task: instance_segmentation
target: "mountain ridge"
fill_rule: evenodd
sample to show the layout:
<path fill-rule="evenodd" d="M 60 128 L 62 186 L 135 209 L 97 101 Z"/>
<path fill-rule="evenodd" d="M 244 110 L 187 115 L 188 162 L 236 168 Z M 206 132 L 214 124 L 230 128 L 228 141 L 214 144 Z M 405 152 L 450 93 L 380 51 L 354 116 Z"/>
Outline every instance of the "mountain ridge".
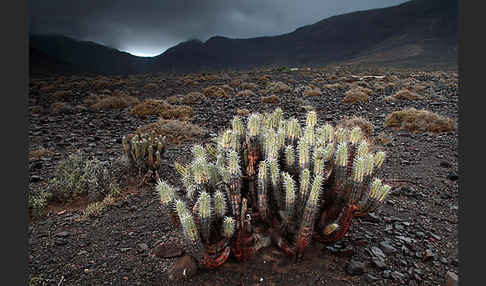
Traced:
<path fill-rule="evenodd" d="M 457 58 L 458 16 L 458 0 L 413 0 L 398 5 L 384 8 L 356 11 L 331 17 L 297 28 L 292 32 L 274 36 L 265 36 L 241 39 L 232 38 L 216 35 L 204 42 L 199 40 L 190 40 L 182 42 L 168 49 L 162 54 L 152 57 L 140 57 L 95 43 L 79 41 L 62 36 L 49 36 L 31 35 L 31 46 L 63 62 L 78 66 L 85 71 L 94 73 L 121 74 L 159 72 L 191 72 L 208 70 L 235 69 L 242 69 L 260 66 L 304 66 L 322 65 L 341 62 L 377 63 L 390 64 L 404 62 L 427 65 L 432 62 L 446 62 L 454 64 Z"/>

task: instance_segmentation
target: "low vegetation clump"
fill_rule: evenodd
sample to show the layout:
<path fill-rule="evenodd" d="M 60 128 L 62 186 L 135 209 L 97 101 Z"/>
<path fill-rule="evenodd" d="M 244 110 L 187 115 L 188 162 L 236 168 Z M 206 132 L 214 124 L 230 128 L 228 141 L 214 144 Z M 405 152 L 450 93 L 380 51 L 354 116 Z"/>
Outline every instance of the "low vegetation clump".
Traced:
<path fill-rule="evenodd" d="M 152 99 L 148 99 L 141 102 L 136 105 L 130 110 L 130 114 L 134 114 L 143 116 L 146 115 L 156 115 L 160 114 L 163 110 L 165 110 L 169 109 L 170 104 L 163 100 Z"/>
<path fill-rule="evenodd" d="M 374 140 L 375 140 L 375 142 L 384 146 L 389 145 L 393 140 L 392 136 L 389 135 L 382 131 L 382 132 L 379 133 Z"/>
<path fill-rule="evenodd" d="M 264 103 L 276 104 L 280 103 L 280 97 L 276 95 L 269 95 L 271 96 L 266 96 L 261 98 L 261 102 Z"/>
<path fill-rule="evenodd" d="M 442 116 L 427 110 L 420 110 L 413 108 L 409 108 L 402 110 L 393 112 L 387 115 L 384 122 L 384 126 L 408 131 L 412 133 L 426 133 L 424 132 L 437 133 L 450 132 L 456 130 L 456 123 L 454 120 Z"/>
<path fill-rule="evenodd" d="M 168 142 L 172 144 L 177 144 L 181 143 L 192 142 L 202 138 L 206 135 L 207 131 L 197 125 L 188 122 L 177 120 L 169 120 L 161 118 L 158 121 L 141 127 L 137 129 L 137 133 L 150 133 L 153 131 L 157 135 L 165 136 Z"/>
<path fill-rule="evenodd" d="M 240 88 L 244 90 L 247 89 L 247 90 L 256 91 L 258 89 L 258 85 L 254 83 L 246 82 L 242 83 L 241 82 Z"/>
<path fill-rule="evenodd" d="M 302 125 L 296 118 L 284 119 L 282 110 L 277 108 L 273 113 L 252 113 L 246 121 L 235 115 L 229 129 L 223 131 L 213 144 L 195 144 L 192 149 L 193 160 L 186 164 L 175 163 L 175 167 L 181 176 L 183 188 L 176 188 L 162 179 L 156 185 L 163 211 L 181 228 L 187 241 L 194 246 L 192 254 L 201 267 L 218 268 L 231 256 L 240 261 L 248 260 L 262 249 L 273 244 L 288 255 L 301 257 L 311 241 L 331 243 L 342 239 L 349 229 L 353 218 L 365 215 L 381 206 L 392 188 L 377 177 L 385 159 L 385 153 L 377 150 L 363 135 L 358 127 L 347 129 L 326 124 L 320 125 L 315 111 L 308 112 L 306 122 Z"/>
<path fill-rule="evenodd" d="M 117 181 L 114 175 L 115 169 L 112 167 L 110 162 L 102 162 L 95 158 L 91 158 L 81 151 L 72 154 L 57 165 L 53 178 L 49 180 L 46 188 L 36 193 L 29 194 L 29 206 L 32 211 L 37 213 L 42 211 L 46 206 L 49 201 L 62 202 L 70 202 L 82 196 L 87 196 L 90 201 L 98 201 L 110 194 L 114 195 L 118 194 L 120 189 Z"/>
<path fill-rule="evenodd" d="M 310 88 L 305 90 L 304 93 L 305 96 L 320 96 L 322 95 L 322 91 L 319 88 L 315 87 L 314 88 Z"/>
<path fill-rule="evenodd" d="M 82 211 L 82 215 L 76 220 L 79 221 L 85 221 L 89 219 L 90 218 L 97 217 L 103 214 L 107 207 L 111 205 L 115 202 L 116 198 L 116 196 L 112 194 L 108 194 L 102 201 L 99 201 L 88 204 L 84 210 Z"/>
<path fill-rule="evenodd" d="M 68 111 L 69 109 L 70 111 L 70 105 L 66 103 L 62 102 L 55 102 L 51 104 L 50 108 L 50 112 L 55 114 L 59 113 L 63 113 Z"/>
<path fill-rule="evenodd" d="M 386 96 L 384 100 L 388 102 L 390 101 L 403 100 L 418 100 L 423 99 L 423 97 L 414 92 L 411 91 L 407 89 L 403 89 L 392 95 L 387 97 Z"/>
<path fill-rule="evenodd" d="M 291 90 L 290 86 L 282 82 L 278 81 L 274 81 L 269 83 L 268 82 L 267 89 L 268 90 L 273 93 L 281 93 L 290 92 Z"/>
<path fill-rule="evenodd" d="M 45 148 L 41 147 L 41 148 L 30 151 L 28 156 L 29 160 L 38 160 L 45 157 L 53 154 L 53 152 Z"/>
<path fill-rule="evenodd" d="M 373 90 L 369 88 L 361 86 L 360 87 L 359 85 L 355 87 L 356 89 L 361 91 L 365 93 L 369 96 L 371 96 L 373 94 Z"/>
<path fill-rule="evenodd" d="M 226 92 L 221 87 L 215 86 L 211 86 L 204 89 L 203 90 L 203 94 L 208 97 L 214 96 L 217 97 L 224 97 L 226 96 Z"/>
<path fill-rule="evenodd" d="M 111 109 L 123 109 L 140 103 L 139 99 L 135 97 L 127 95 L 120 96 L 96 96 L 86 99 L 85 103 L 92 101 L 94 101 L 89 107 L 94 110 Z"/>
<path fill-rule="evenodd" d="M 174 119 L 187 120 L 189 119 L 194 115 L 193 108 L 189 106 L 179 105 L 169 105 L 167 109 L 163 110 L 159 113 L 160 117 L 166 119 Z"/>
<path fill-rule="evenodd" d="M 257 81 L 262 83 L 265 82 L 269 81 L 272 78 L 268 75 L 264 74 L 257 78 Z"/>
<path fill-rule="evenodd" d="M 349 118 L 345 118 L 337 123 L 337 126 L 349 129 L 351 129 L 356 126 L 360 128 L 363 133 L 366 137 L 371 138 L 372 134 L 374 130 L 374 127 L 372 123 L 366 119 L 362 117 L 352 116 L 354 117 Z"/>
<path fill-rule="evenodd" d="M 333 90 L 340 89 L 344 88 L 343 84 L 339 83 L 335 83 L 331 84 L 325 84 L 323 87 L 327 89 L 331 89 Z"/>
<path fill-rule="evenodd" d="M 110 193 L 113 189 L 117 187 L 116 183 L 113 179 L 112 173 L 109 167 L 109 163 L 104 163 L 95 158 L 91 159 L 88 155 L 82 152 L 78 152 L 61 161 L 56 169 L 54 178 L 49 183 L 49 190 L 52 194 L 54 199 L 61 201 L 66 201 L 71 200 L 82 195 L 93 195 L 95 200 L 100 195 L 103 197 Z"/>
<path fill-rule="evenodd" d="M 174 95 L 167 97 L 167 102 L 171 104 L 196 104 L 201 103 L 204 99 L 205 98 L 204 94 L 203 94 L 199 92 L 191 92 L 185 95 L 180 94 L 178 95 Z"/>
<path fill-rule="evenodd" d="M 100 78 L 93 81 L 93 87 L 97 89 L 110 87 L 111 85 L 111 81 L 108 79 Z"/>
<path fill-rule="evenodd" d="M 234 94 L 234 89 L 230 86 L 226 84 L 225 85 L 221 85 L 220 88 L 222 88 L 227 96 L 228 95 Z"/>
<path fill-rule="evenodd" d="M 149 99 L 134 106 L 130 111 L 130 114 L 134 114 L 142 116 L 151 115 L 158 115 L 165 119 L 178 119 L 187 120 L 193 116 L 193 111 L 192 107 L 188 106 L 180 105 L 172 105 L 163 100 Z"/>
<path fill-rule="evenodd" d="M 247 109 L 239 109 L 239 107 L 236 111 L 236 114 L 240 116 L 246 116 L 250 114 L 249 110 Z"/>
<path fill-rule="evenodd" d="M 144 86 L 145 89 L 154 90 L 159 89 L 159 85 L 155 83 L 149 83 Z"/>
<path fill-rule="evenodd" d="M 242 83 L 241 79 L 232 79 L 230 83 L 231 86 L 235 87 L 239 87 Z"/>
<path fill-rule="evenodd" d="M 252 90 L 246 89 L 241 91 L 240 91 L 235 95 L 238 96 L 254 96 L 255 94 Z"/>
<path fill-rule="evenodd" d="M 185 95 L 177 95 L 171 96 L 167 98 L 167 102 L 171 104 L 196 104 L 200 103 L 204 100 L 205 96 L 202 93 L 198 92 L 191 92 Z"/>
<path fill-rule="evenodd" d="M 347 103 L 364 102 L 368 101 L 369 97 L 367 93 L 363 92 L 361 89 L 357 88 L 353 88 L 347 91 L 346 90 L 345 96 L 343 100 L 343 102 Z"/>

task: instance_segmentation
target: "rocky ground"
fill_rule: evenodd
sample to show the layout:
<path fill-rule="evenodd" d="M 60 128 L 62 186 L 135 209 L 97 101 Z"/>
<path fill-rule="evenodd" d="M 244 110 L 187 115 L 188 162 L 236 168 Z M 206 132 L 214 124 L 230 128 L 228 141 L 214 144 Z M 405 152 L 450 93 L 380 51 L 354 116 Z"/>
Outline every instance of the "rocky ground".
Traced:
<path fill-rule="evenodd" d="M 152 185 L 137 187 L 135 183 L 123 185 L 123 195 L 100 216 L 86 221 L 79 221 L 83 205 L 48 205 L 48 215 L 31 218 L 28 231 L 29 243 L 29 281 L 33 285 L 449 285 L 458 271 L 458 132 L 437 134 L 418 134 L 383 127 L 383 122 L 388 113 L 410 107 L 424 109 L 458 120 L 458 104 L 457 73 L 453 71 L 384 70 L 372 71 L 341 68 L 337 69 L 289 70 L 267 70 L 199 75 L 146 75 L 100 79 L 108 83 L 101 87 L 95 83 L 100 77 L 31 78 L 29 102 L 29 152 L 43 148 L 50 151 L 43 157 L 29 159 L 29 191 L 34 194 L 44 187 L 52 176 L 56 164 L 77 148 L 103 160 L 114 160 L 122 154 L 121 138 L 143 125 L 156 121 L 158 116 L 140 116 L 129 114 L 129 108 L 91 111 L 82 101 L 91 94 L 122 91 L 141 99 L 150 98 L 164 99 L 172 95 L 200 92 L 206 87 L 228 84 L 235 90 L 226 97 L 207 96 L 201 104 L 193 104 L 194 115 L 191 122 L 208 130 L 203 141 L 208 141 L 229 124 L 237 109 L 245 108 L 252 112 L 271 111 L 278 106 L 283 109 L 285 117 L 295 116 L 303 121 L 310 106 L 317 111 L 320 125 L 326 121 L 335 123 L 347 116 L 362 116 L 374 125 L 374 137 L 383 132 L 393 139 L 382 148 L 388 153 L 381 176 L 394 187 L 388 201 L 373 214 L 355 219 L 345 238 L 332 245 L 313 244 L 304 259 L 297 261 L 286 257 L 274 247 L 264 249 L 248 262 L 239 263 L 231 259 L 217 270 L 201 270 L 189 278 L 172 281 L 168 276 L 178 258 L 162 258 L 155 255 L 156 246 L 165 242 L 185 250 L 184 237 L 161 212 L 159 198 Z M 171 183 L 180 185 L 178 175 L 173 166 L 173 161 L 185 162 L 190 156 L 190 144 L 169 145 L 161 176 Z M 424 99 L 387 102 L 383 99 L 404 87 L 412 88 L 423 83 L 429 88 L 418 92 Z M 373 90 L 368 102 L 343 103 L 344 94 L 353 83 Z M 69 106 L 61 113 L 50 113 L 50 105 L 58 99 L 53 99 L 52 92 L 68 88 L 71 93 L 60 100 Z M 235 96 L 240 87 L 234 79 L 258 84 L 254 96 Z M 280 81 L 287 84 L 291 90 L 278 92 L 266 88 L 269 81 Z M 302 86 L 319 87 L 322 94 L 317 96 L 303 96 Z M 261 96 L 279 95 L 280 104 L 261 103 Z M 385 79 L 367 78 L 360 81 L 352 75 L 386 74 Z M 377 87 L 380 82 L 394 83 L 395 87 L 382 90 Z M 342 88 L 328 88 L 324 85 L 340 83 Z M 147 88 L 147 83 L 156 83 L 155 87 Z M 126 182 L 136 182 L 133 177 Z"/>

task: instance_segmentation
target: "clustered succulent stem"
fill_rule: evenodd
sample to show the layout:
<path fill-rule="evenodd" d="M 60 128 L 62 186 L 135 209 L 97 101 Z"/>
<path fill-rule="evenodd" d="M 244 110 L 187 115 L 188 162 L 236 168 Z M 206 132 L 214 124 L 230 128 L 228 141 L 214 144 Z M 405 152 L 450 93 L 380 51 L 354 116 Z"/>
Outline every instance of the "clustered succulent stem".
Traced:
<path fill-rule="evenodd" d="M 297 118 L 284 119 L 282 109 L 276 109 L 273 113 L 251 114 L 246 121 L 238 116 L 231 121 L 231 128 L 223 131 L 214 144 L 194 145 L 192 162 L 185 166 L 175 162 L 175 168 L 181 176 L 185 193 L 179 195 L 179 190 L 162 181 L 158 182 L 157 187 L 162 205 L 178 217 L 187 240 L 207 250 L 202 263 L 211 268 L 216 267 L 225 261 L 229 252 L 240 260 L 244 260 L 273 241 L 287 253 L 302 255 L 303 250 L 313 238 L 323 242 L 332 242 L 341 238 L 349 228 L 352 218 L 375 210 L 383 203 L 391 188 L 375 176 L 385 160 L 385 153 L 381 151 L 373 153 L 369 142 L 363 136 L 360 128 L 334 127 L 328 123 L 320 125 L 315 111 L 309 111 L 302 127 Z M 124 150 L 139 159 L 147 153 L 149 161 L 158 162 L 158 155 L 148 138 L 123 139 Z M 209 253 L 222 255 L 214 261 L 208 258 Z M 193 208 L 186 208 L 187 202 Z"/>

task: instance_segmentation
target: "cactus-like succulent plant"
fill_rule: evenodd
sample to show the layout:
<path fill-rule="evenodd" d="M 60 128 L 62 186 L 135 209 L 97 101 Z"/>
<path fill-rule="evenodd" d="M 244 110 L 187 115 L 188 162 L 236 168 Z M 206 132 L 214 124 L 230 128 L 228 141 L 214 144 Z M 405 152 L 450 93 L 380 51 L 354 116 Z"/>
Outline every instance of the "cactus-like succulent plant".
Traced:
<path fill-rule="evenodd" d="M 230 253 L 240 260 L 244 260 L 272 241 L 290 255 L 302 255 L 304 249 L 313 239 L 325 243 L 331 243 L 342 238 L 349 228 L 352 218 L 373 211 L 381 205 L 390 191 L 390 186 L 385 185 L 375 176 L 385 160 L 385 153 L 381 151 L 376 152 L 358 128 L 349 129 L 341 127 L 335 128 L 329 124 L 319 126 L 316 111 L 310 111 L 302 128 L 296 117 L 285 121 L 282 109 L 277 109 L 272 113 L 252 114 L 248 117 L 246 128 L 241 117 L 235 117 L 231 123 L 231 129 L 223 131 L 215 145 L 195 145 L 193 149 L 193 161 L 186 166 L 177 163 L 175 167 L 182 176 L 184 191 L 180 192 L 161 180 L 156 187 L 160 195 L 162 205 L 175 205 L 170 210 L 177 216 L 188 241 L 199 244 L 201 250 L 200 263 L 210 268 L 216 267 L 224 263 Z M 179 197 L 188 199 L 189 210 Z"/>
<path fill-rule="evenodd" d="M 124 154 L 128 157 L 130 168 L 136 168 L 140 173 L 144 171 L 158 171 L 160 167 L 162 157 L 166 151 L 167 143 L 166 136 L 157 135 L 153 132 L 152 133 L 132 134 L 123 137 L 122 140 Z"/>

